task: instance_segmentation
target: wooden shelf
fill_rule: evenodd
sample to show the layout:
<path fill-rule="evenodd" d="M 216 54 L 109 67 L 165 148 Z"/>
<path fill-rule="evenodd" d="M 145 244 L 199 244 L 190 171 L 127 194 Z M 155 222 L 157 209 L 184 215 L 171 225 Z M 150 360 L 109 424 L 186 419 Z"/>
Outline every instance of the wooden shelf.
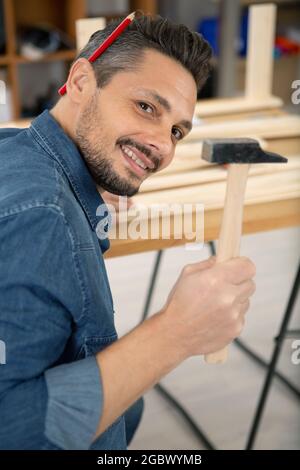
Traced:
<path fill-rule="evenodd" d="M 0 66 L 3 65 L 7 65 L 10 61 L 10 56 L 6 55 L 0 55 Z"/>
<path fill-rule="evenodd" d="M 42 62 L 46 62 L 64 60 L 72 60 L 76 55 L 77 51 L 73 49 L 74 50 L 64 50 L 49 54 L 43 56 L 43 57 L 36 59 L 32 59 L 19 55 L 14 56 L 11 60 L 16 63 L 19 64 L 33 63 Z"/>
<path fill-rule="evenodd" d="M 77 53 L 78 52 L 74 49 L 70 50 L 64 50 L 49 54 L 37 59 L 32 59 L 19 55 L 0 55 L 0 65 L 7 65 L 13 63 L 19 64 L 34 63 L 48 62 L 52 61 L 69 60 L 73 60 Z"/>

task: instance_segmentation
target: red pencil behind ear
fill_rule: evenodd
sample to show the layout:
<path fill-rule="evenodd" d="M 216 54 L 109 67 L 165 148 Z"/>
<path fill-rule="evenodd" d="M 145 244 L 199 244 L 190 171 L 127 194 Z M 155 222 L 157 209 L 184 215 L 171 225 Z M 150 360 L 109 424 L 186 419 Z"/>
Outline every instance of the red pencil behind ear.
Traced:
<path fill-rule="evenodd" d="M 113 31 L 103 42 L 88 59 L 89 62 L 92 63 L 113 43 L 128 26 L 133 20 L 135 16 L 135 12 L 127 16 Z M 62 97 L 66 92 L 66 82 L 58 91 L 58 92 Z"/>

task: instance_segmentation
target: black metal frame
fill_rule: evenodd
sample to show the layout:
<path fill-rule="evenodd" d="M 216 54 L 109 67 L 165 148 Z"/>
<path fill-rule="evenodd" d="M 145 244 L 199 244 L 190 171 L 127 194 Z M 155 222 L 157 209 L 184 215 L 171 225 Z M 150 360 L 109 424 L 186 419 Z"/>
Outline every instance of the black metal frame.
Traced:
<path fill-rule="evenodd" d="M 250 428 L 246 442 L 245 450 L 249 450 L 253 449 L 269 393 L 273 378 L 275 377 L 288 387 L 290 391 L 294 393 L 300 399 L 300 390 L 296 387 L 282 374 L 275 369 L 278 362 L 284 339 L 289 337 L 293 337 L 300 332 L 299 330 L 288 330 L 288 326 L 297 297 L 300 280 L 300 262 L 298 268 L 293 284 L 286 309 L 284 313 L 278 335 L 275 338 L 275 343 L 270 362 L 267 362 L 247 346 L 240 340 L 235 340 L 234 344 L 237 346 L 258 364 L 266 369 L 266 374 L 264 382 Z M 216 449 L 214 444 L 200 428 L 179 402 L 161 384 L 157 384 L 155 388 L 159 393 L 173 405 L 190 426 L 201 442 L 206 448 L 212 450 Z M 157 252 L 154 267 L 152 273 L 141 320 L 142 323 L 148 315 L 159 270 L 162 260 L 163 249 Z M 209 242 L 210 250 L 212 255 L 216 254 L 214 242 Z"/>

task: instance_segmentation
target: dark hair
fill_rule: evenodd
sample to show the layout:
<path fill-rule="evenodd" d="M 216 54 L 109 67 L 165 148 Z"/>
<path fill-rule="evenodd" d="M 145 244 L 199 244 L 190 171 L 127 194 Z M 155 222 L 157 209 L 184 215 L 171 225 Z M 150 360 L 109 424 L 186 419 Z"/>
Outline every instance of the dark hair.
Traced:
<path fill-rule="evenodd" d="M 182 64 L 192 75 L 199 91 L 207 79 L 211 69 L 210 61 L 211 55 L 211 48 L 207 41 L 199 34 L 190 30 L 184 25 L 180 24 L 176 24 L 167 19 L 157 16 L 152 16 L 139 14 L 132 22 L 121 34 L 115 42 L 93 63 L 98 87 L 104 87 L 116 72 L 128 69 L 136 69 L 143 54 L 146 49 L 154 49 L 168 56 Z M 103 41 L 116 27 L 120 22 L 120 20 L 115 20 L 108 24 L 103 30 L 99 30 L 92 35 L 86 45 L 80 52 L 75 60 L 82 57 L 87 58 L 92 54 Z"/>

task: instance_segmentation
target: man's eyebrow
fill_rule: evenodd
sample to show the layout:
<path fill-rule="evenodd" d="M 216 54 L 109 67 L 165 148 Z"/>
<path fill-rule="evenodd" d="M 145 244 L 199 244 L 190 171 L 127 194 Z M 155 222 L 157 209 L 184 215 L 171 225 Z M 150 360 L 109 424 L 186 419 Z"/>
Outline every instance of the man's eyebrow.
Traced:
<path fill-rule="evenodd" d="M 187 120 L 183 120 L 178 123 L 180 124 L 187 129 L 188 132 L 190 132 L 192 128 L 192 122 Z"/>
<path fill-rule="evenodd" d="M 171 112 L 171 106 L 168 100 L 160 95 L 156 92 L 155 91 L 142 89 L 141 91 L 146 95 L 147 95 L 153 99 L 161 105 L 168 113 Z M 192 122 L 188 120 L 183 120 L 179 122 L 179 124 L 186 128 L 188 132 L 192 129 Z"/>
<path fill-rule="evenodd" d="M 167 112 L 171 112 L 171 106 L 168 100 L 160 95 L 156 92 L 151 90 L 140 90 L 146 95 L 147 95 L 153 99 L 157 102 L 163 107 L 164 107 Z"/>

